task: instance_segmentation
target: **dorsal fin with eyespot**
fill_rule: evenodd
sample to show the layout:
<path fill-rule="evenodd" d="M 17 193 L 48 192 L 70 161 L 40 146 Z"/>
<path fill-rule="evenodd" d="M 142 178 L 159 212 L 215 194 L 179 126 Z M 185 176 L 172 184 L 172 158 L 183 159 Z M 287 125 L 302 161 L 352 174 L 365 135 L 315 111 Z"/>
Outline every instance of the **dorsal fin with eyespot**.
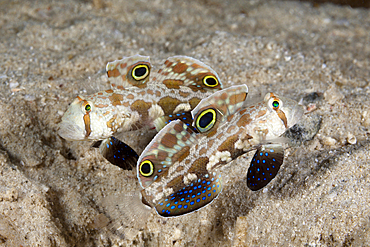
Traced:
<path fill-rule="evenodd" d="M 199 130 L 199 125 L 203 123 L 205 125 L 212 123 L 212 126 L 227 121 L 228 116 L 233 115 L 233 114 L 246 106 L 246 100 L 248 92 L 248 87 L 244 83 L 243 85 L 233 86 L 223 90 L 219 91 L 204 99 L 192 110 L 193 126 L 203 133 L 209 131 L 206 127 L 204 131 Z"/>
<path fill-rule="evenodd" d="M 153 83 L 163 83 L 169 88 L 179 89 L 181 87 L 187 87 L 192 90 L 187 90 L 190 92 L 203 91 L 216 91 L 222 89 L 222 84 L 218 75 L 213 69 L 202 62 L 196 59 L 190 57 L 184 56 L 172 56 L 174 57 L 169 57 L 159 69 L 158 74 L 153 79 Z"/>
<path fill-rule="evenodd" d="M 125 57 L 120 60 L 113 61 L 108 63 L 106 67 L 107 74 L 112 88 L 117 89 L 115 88 L 122 89 L 132 87 L 134 86 L 139 87 L 145 87 L 150 79 L 150 75 L 151 65 L 148 56 L 135 55 L 130 57 Z"/>
<path fill-rule="evenodd" d="M 156 180 L 155 176 L 159 177 L 164 175 L 169 168 L 173 165 L 175 161 L 179 160 L 182 155 L 182 151 L 186 150 L 180 147 L 189 147 L 196 144 L 198 141 L 196 137 L 197 134 L 189 127 L 186 124 L 179 120 L 175 120 L 166 125 L 153 139 L 147 146 L 139 157 L 137 165 L 137 176 L 142 187 L 146 187 Z M 154 171 L 153 176 L 149 177 L 142 176 L 140 171 L 141 163 L 145 160 L 150 160 L 154 167 Z"/>
<path fill-rule="evenodd" d="M 142 194 L 145 202 L 154 207 L 161 216 L 166 217 L 178 216 L 192 212 L 201 208 L 212 202 L 222 190 L 222 181 L 221 174 L 217 171 L 207 171 L 208 157 L 199 157 L 191 164 L 184 163 L 184 159 L 190 155 L 190 149 L 198 144 L 200 135 L 195 134 L 186 124 L 179 120 L 175 120 L 162 129 L 148 145 L 139 158 L 137 168 L 137 175 L 140 183 L 143 188 Z"/>
<path fill-rule="evenodd" d="M 187 91 L 193 93 L 199 91 L 203 92 L 208 91 L 216 91 L 222 88 L 222 84 L 216 72 L 211 68 L 197 59 L 185 56 L 174 56 L 169 58 L 157 69 L 153 70 L 148 56 L 135 55 L 130 57 L 124 57 L 123 59 L 108 63 L 106 67 L 107 74 L 112 88 L 122 89 L 135 86 L 141 88 L 151 84 L 164 84 L 166 87 L 176 89 L 187 87 Z"/>

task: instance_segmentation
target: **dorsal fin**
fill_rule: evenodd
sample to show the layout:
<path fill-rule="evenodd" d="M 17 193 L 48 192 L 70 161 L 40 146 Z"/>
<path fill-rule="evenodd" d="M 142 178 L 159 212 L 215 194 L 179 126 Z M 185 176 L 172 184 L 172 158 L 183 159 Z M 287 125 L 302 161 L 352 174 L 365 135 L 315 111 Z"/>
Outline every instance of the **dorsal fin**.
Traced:
<path fill-rule="evenodd" d="M 153 139 L 144 150 L 138 160 L 137 175 L 139 181 L 143 188 L 148 186 L 160 176 L 166 172 L 175 162 L 179 160 L 179 157 L 183 155 L 182 151 L 186 151 L 180 147 L 182 147 L 195 145 L 197 143 L 196 134 L 193 130 L 180 120 L 175 120 L 166 125 Z M 145 160 L 150 160 L 152 164 L 153 172 L 152 176 L 142 176 L 140 170 L 141 166 L 140 164 Z"/>
<path fill-rule="evenodd" d="M 245 106 L 248 92 L 248 88 L 246 84 L 241 84 L 243 85 L 232 86 L 228 88 L 218 91 L 204 99 L 192 110 L 192 114 L 193 118 L 199 115 L 199 111 L 200 112 L 207 108 L 212 108 L 216 109 L 225 117 L 233 114 Z"/>
<path fill-rule="evenodd" d="M 179 113 L 162 116 L 161 118 L 157 118 L 154 122 L 154 125 L 156 129 L 158 132 L 169 123 L 178 119 L 180 120 L 188 126 L 191 126 L 193 121 L 192 117 L 191 112 L 186 111 L 184 112 L 179 112 Z M 196 132 L 198 131 L 194 128 L 192 129 Z"/>
<path fill-rule="evenodd" d="M 148 56 L 135 55 L 130 57 L 125 57 L 120 60 L 116 60 L 107 64 L 106 69 L 107 73 L 112 89 L 117 89 L 115 88 L 121 89 L 128 88 L 133 86 L 140 87 L 144 87 L 149 80 L 150 76 L 151 65 Z"/>
<path fill-rule="evenodd" d="M 157 69 L 152 69 L 152 67 L 148 56 L 135 55 L 130 57 L 124 57 L 123 59 L 108 63 L 106 69 L 110 84 L 113 89 L 121 89 L 128 88 L 133 86 L 141 88 L 151 84 L 163 84 L 170 88 L 178 89 L 181 87 L 186 87 L 190 89 L 194 92 L 199 91 L 215 91 L 222 88 L 221 82 L 216 72 L 211 68 L 199 60 L 185 56 L 174 56 L 169 58 Z"/>
<path fill-rule="evenodd" d="M 228 117 L 232 115 L 236 112 L 245 107 L 248 92 L 248 88 L 245 84 L 243 85 L 233 86 L 223 90 L 218 91 L 204 99 L 192 110 L 193 125 L 199 132 L 207 134 L 209 136 L 213 135 L 217 130 L 217 126 L 222 123 L 228 121 Z"/>
<path fill-rule="evenodd" d="M 189 164 L 183 160 L 190 155 L 191 149 L 199 142 L 198 137 L 201 136 L 195 133 L 184 123 L 179 120 L 175 120 L 170 123 L 160 131 L 143 152 L 138 161 L 137 174 L 140 184 L 144 189 L 142 192 L 143 197 L 147 203 L 154 207 L 161 216 L 168 217 L 186 214 L 194 211 L 208 204 L 214 200 L 222 190 L 222 182 L 221 175 L 217 170 L 210 171 L 207 169 L 208 157 L 198 157 L 193 163 Z"/>
<path fill-rule="evenodd" d="M 163 83 L 169 88 L 179 89 L 181 87 L 185 86 L 192 90 L 193 92 L 198 91 L 216 91 L 222 88 L 222 84 L 217 73 L 213 69 L 202 62 L 196 59 L 190 57 L 184 56 L 172 56 L 174 57 L 169 57 L 159 69 L 158 74 L 153 77 L 153 83 Z"/>

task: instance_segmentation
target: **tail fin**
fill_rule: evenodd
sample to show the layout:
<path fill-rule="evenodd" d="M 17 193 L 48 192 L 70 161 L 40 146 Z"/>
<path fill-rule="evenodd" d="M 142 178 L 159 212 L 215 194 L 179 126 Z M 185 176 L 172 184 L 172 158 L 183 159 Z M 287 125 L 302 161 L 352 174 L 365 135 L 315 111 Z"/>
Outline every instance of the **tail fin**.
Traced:
<path fill-rule="evenodd" d="M 123 238 L 128 234 L 132 234 L 132 231 L 138 231 L 144 229 L 146 225 L 148 219 L 152 213 L 150 208 L 142 203 L 141 194 L 139 190 L 132 192 L 120 192 L 116 194 L 107 196 L 102 203 L 102 207 L 103 207 L 107 217 L 110 219 L 110 223 L 108 224 L 108 228 L 114 233 L 118 235 Z"/>

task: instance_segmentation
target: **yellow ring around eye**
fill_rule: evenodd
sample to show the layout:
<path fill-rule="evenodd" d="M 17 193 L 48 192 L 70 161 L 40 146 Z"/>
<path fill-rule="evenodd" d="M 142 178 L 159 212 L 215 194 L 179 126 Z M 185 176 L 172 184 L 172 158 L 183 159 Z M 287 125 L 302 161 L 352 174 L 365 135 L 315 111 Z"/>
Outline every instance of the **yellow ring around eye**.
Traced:
<path fill-rule="evenodd" d="M 196 120 L 196 126 L 195 126 L 200 133 L 205 132 L 211 129 L 214 125 L 216 121 L 216 117 L 217 115 L 215 110 L 213 109 L 207 109 L 200 113 Z"/>
<path fill-rule="evenodd" d="M 209 87 L 215 87 L 219 85 L 218 79 L 214 76 L 205 76 L 203 79 L 204 86 L 205 85 Z"/>
<path fill-rule="evenodd" d="M 148 177 L 152 175 L 154 171 L 154 168 L 152 162 L 149 160 L 144 160 L 144 161 L 140 163 L 139 170 L 140 174 L 145 177 Z"/>
<path fill-rule="evenodd" d="M 149 74 L 149 67 L 150 66 L 141 64 L 136 66 L 132 69 L 132 77 L 137 81 L 139 81 L 145 79 Z"/>

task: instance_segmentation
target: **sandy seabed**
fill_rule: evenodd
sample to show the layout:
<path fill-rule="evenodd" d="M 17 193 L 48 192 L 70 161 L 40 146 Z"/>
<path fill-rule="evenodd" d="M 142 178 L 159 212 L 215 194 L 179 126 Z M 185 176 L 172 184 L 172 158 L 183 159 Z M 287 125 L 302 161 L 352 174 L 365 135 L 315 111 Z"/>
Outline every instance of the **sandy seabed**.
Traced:
<path fill-rule="evenodd" d="M 370 160 L 369 155 L 370 95 L 370 13 L 368 9 L 354 9 L 327 4 L 313 6 L 307 3 L 264 1 L 234 1 L 227 3 L 220 0 L 198 1 L 159 0 L 151 1 L 44 1 L 0 1 L 0 187 L 0 246 L 370 246 Z M 107 162 L 89 142 L 67 142 L 57 135 L 57 125 L 68 105 L 78 94 L 85 95 L 108 87 L 103 73 L 107 62 L 139 53 L 150 56 L 154 65 L 160 65 L 168 56 L 185 55 L 197 58 L 217 71 L 225 87 L 244 83 L 248 85 L 251 99 L 258 98 L 270 91 L 301 101 L 310 111 L 305 115 L 303 126 L 293 139 L 299 140 L 286 150 L 287 156 L 278 176 L 263 190 L 254 193 L 246 187 L 245 175 L 252 154 L 242 157 L 224 167 L 224 188 L 219 197 L 211 204 L 196 212 L 177 218 L 162 218 L 153 211 L 141 227 L 128 220 L 125 208 L 116 207 L 124 197 L 139 188 L 135 173 L 131 171 L 123 171 Z"/>

